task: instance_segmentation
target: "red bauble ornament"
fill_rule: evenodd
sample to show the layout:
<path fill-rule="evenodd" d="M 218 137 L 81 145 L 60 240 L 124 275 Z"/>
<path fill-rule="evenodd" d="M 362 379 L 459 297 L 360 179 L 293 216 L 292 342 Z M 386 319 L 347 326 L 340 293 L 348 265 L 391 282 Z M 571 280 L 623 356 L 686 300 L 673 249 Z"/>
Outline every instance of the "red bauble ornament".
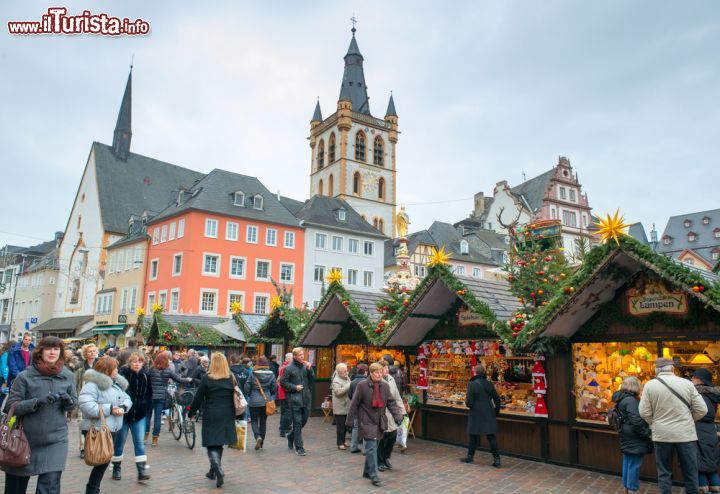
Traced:
<path fill-rule="evenodd" d="M 408 306 L 409 304 L 409 300 L 404 300 L 403 303 L 404 306 Z"/>
<path fill-rule="evenodd" d="M 536 298 L 536 296 L 535 292 L 531 292 L 530 294 L 531 298 Z"/>
<path fill-rule="evenodd" d="M 552 261 L 551 260 L 551 258 L 552 257 L 549 256 L 545 257 L 545 261 L 548 262 Z"/>

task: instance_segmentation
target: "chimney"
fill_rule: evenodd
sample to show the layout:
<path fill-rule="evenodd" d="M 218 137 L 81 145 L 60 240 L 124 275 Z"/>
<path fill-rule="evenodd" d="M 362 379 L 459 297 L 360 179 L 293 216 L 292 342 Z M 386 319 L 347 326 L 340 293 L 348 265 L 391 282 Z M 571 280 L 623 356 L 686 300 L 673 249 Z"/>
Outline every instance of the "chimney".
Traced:
<path fill-rule="evenodd" d="M 654 244 L 657 244 L 658 241 L 657 236 L 657 232 L 655 226 L 655 224 L 653 224 L 653 226 L 650 232 L 650 242 Z"/>
<path fill-rule="evenodd" d="M 485 208 L 484 192 L 479 192 L 474 195 L 474 207 L 473 218 L 479 218 L 483 215 Z"/>
<path fill-rule="evenodd" d="M 54 239 L 56 244 L 56 247 L 59 247 L 62 240 L 64 236 L 64 232 L 60 231 L 56 231 L 54 235 Z"/>
<path fill-rule="evenodd" d="M 131 215 L 129 221 L 129 225 L 128 234 L 134 234 L 138 233 L 142 230 L 143 224 L 143 219 L 136 215 Z"/>
<path fill-rule="evenodd" d="M 278 188 L 277 195 L 277 199 L 279 203 L 281 200 L 280 188 L 279 190 Z"/>

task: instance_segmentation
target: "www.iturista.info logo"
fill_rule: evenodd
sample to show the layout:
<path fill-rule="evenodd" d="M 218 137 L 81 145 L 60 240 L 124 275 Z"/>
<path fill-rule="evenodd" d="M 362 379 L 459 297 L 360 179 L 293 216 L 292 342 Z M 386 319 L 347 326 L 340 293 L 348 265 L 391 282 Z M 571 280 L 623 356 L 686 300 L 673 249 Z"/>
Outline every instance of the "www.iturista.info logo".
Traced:
<path fill-rule="evenodd" d="M 138 35 L 147 35 L 150 31 L 150 23 L 140 18 L 132 20 L 127 18 L 114 17 L 104 13 L 94 14 L 85 9 L 80 15 L 68 15 L 66 7 L 52 7 L 47 9 L 47 14 L 43 14 L 40 21 L 7 21 L 9 34 L 18 35 L 65 35 L 88 34 L 107 36 Z"/>

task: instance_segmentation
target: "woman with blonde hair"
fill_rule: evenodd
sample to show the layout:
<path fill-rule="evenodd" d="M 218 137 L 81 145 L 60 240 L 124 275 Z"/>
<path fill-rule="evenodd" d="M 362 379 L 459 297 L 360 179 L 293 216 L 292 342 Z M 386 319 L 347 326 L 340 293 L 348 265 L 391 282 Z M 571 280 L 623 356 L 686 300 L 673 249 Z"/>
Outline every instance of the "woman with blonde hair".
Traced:
<path fill-rule="evenodd" d="M 619 390 L 613 394 L 612 399 L 618 412 L 622 418 L 622 428 L 619 432 L 620 448 L 623 456 L 622 473 L 622 484 L 627 493 L 637 493 L 639 489 L 640 468 L 645 454 L 653 453 L 653 445 L 650 435 L 650 429 L 648 425 L 639 414 L 639 398 L 641 386 L 637 377 L 629 376 L 624 378 Z"/>
<path fill-rule="evenodd" d="M 227 360 L 222 353 L 214 352 L 211 357 L 208 374 L 202 378 L 189 411 L 189 417 L 193 418 L 202 407 L 203 423 L 212 427 L 202 427 L 202 446 L 206 448 L 211 467 L 205 477 L 216 480 L 216 486 L 221 487 L 224 482 L 224 473 L 221 465 L 223 450 L 223 446 L 236 443 L 237 439 L 235 428 L 235 411 L 233 398 L 234 388 L 237 384 L 229 368 Z"/>

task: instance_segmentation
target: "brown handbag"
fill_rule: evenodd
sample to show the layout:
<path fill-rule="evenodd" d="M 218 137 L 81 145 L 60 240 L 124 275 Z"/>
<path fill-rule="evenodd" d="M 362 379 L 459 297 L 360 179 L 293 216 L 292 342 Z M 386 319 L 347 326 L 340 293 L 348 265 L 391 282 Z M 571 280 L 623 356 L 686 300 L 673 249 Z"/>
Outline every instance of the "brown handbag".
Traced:
<path fill-rule="evenodd" d="M 270 416 L 276 413 L 276 405 L 274 400 L 267 400 L 262 387 L 257 376 L 253 375 L 256 381 L 260 392 L 262 396 L 265 401 L 265 408 L 266 416 Z"/>
<path fill-rule="evenodd" d="M 11 468 L 19 468 L 30 464 L 31 453 L 30 446 L 24 431 L 22 417 L 15 417 L 14 414 L 17 402 L 10 407 L 8 415 L 4 418 L 0 427 L 0 466 Z"/>
<path fill-rule="evenodd" d="M 106 423 L 101 404 L 98 404 L 100 425 L 98 428 L 95 424 L 91 425 L 85 437 L 84 448 L 84 458 L 86 465 L 93 466 L 103 465 L 110 462 L 113 455 L 114 450 L 112 433 Z"/>
<path fill-rule="evenodd" d="M 233 387 L 233 401 L 235 412 L 235 416 L 244 416 L 247 408 L 247 402 L 239 387 L 236 379 L 234 374 L 232 375 Z"/>

